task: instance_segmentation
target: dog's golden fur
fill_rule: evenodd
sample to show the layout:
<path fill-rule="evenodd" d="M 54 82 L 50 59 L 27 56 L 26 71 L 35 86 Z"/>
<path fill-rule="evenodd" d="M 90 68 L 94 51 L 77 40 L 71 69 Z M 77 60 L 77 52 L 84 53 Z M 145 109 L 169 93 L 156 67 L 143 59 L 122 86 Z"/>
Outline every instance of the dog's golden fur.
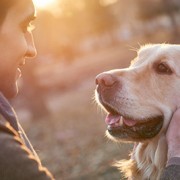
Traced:
<path fill-rule="evenodd" d="M 117 86 L 115 91 L 113 88 L 113 96 L 111 92 L 107 98 L 107 94 L 103 94 L 105 90 L 96 91 L 97 100 L 100 104 L 104 104 L 100 100 L 99 96 L 103 99 L 104 103 L 109 105 L 122 115 L 130 117 L 141 123 L 146 123 L 145 119 L 159 115 L 163 116 L 163 124 L 161 128 L 155 136 L 151 138 L 137 139 L 121 138 L 121 131 L 119 134 L 120 137 L 115 137 L 107 132 L 108 136 L 115 141 L 130 141 L 135 143 L 134 149 L 133 149 L 130 160 L 126 161 L 125 160 L 121 161 L 116 164 L 127 178 L 134 180 L 156 180 L 160 178 L 162 171 L 165 167 L 167 159 L 167 145 L 165 135 L 168 125 L 173 114 L 180 104 L 180 45 L 160 44 L 156 44 L 154 45 L 148 45 L 141 47 L 135 59 L 131 64 L 129 68 L 112 70 L 107 72 L 101 73 L 100 76 L 107 74 L 117 78 L 121 85 L 121 87 Z M 161 64 L 167 66 L 166 71 L 162 69 L 165 68 Z"/>

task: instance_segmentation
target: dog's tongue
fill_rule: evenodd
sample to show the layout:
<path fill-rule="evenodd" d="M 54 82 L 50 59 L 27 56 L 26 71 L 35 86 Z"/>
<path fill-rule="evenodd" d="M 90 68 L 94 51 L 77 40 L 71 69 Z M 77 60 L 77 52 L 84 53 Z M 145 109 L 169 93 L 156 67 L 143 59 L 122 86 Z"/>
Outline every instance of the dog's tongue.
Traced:
<path fill-rule="evenodd" d="M 132 126 L 136 125 L 137 121 L 129 119 L 124 119 L 123 117 L 123 123 L 126 124 L 126 125 L 131 127 Z"/>
<path fill-rule="evenodd" d="M 120 115 L 116 114 L 117 115 L 112 114 L 108 114 L 105 120 L 105 121 L 107 125 L 111 125 L 119 122 L 121 117 Z"/>
<path fill-rule="evenodd" d="M 120 123 L 119 122 L 121 119 L 122 118 L 123 123 L 128 126 L 130 126 L 130 127 L 135 125 L 137 122 L 136 120 L 126 119 L 121 117 L 121 115 L 115 114 L 108 114 L 105 120 L 106 124 L 108 125 L 112 125 L 116 123 Z"/>

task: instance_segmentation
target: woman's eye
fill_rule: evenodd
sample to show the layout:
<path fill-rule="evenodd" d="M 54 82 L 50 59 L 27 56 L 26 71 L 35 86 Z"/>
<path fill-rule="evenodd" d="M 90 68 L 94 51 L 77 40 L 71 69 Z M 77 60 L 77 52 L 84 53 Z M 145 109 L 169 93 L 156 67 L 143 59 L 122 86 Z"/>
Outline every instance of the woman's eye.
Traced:
<path fill-rule="evenodd" d="M 24 33 L 28 32 L 32 32 L 35 28 L 35 27 L 32 23 L 28 23 L 23 25 L 22 24 L 22 29 Z"/>
<path fill-rule="evenodd" d="M 35 25 L 34 25 L 30 23 L 27 28 L 28 31 L 30 32 L 34 30 L 35 29 Z"/>
<path fill-rule="evenodd" d="M 161 63 L 159 64 L 158 64 L 156 68 L 156 72 L 160 74 L 168 74 L 168 75 L 172 74 L 172 71 L 169 66 L 165 63 Z"/>

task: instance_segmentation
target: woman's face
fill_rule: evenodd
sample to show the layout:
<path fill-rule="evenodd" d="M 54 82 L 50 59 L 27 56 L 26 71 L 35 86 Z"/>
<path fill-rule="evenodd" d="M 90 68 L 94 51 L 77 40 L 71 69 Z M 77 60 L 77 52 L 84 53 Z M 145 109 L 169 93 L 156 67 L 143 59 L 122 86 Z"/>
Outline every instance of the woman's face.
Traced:
<path fill-rule="evenodd" d="M 11 98 L 15 96 L 18 92 L 17 81 L 21 74 L 19 67 L 25 64 L 25 58 L 30 58 L 36 56 L 36 50 L 34 45 L 32 33 L 30 29 L 30 23 L 35 17 L 35 9 L 33 4 L 31 0 L 22 1 L 18 1 L 15 5 L 10 8 L 4 21 L 0 27 L 0 90 L 7 98 Z"/>

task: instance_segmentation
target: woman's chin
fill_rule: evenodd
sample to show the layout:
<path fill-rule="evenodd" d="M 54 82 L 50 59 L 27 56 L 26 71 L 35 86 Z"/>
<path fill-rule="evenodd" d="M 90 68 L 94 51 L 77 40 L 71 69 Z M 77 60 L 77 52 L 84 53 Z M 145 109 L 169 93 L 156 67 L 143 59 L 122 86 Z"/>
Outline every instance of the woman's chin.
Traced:
<path fill-rule="evenodd" d="M 18 80 L 22 75 L 20 68 L 17 68 L 16 75 L 16 80 Z"/>
<path fill-rule="evenodd" d="M 11 99 L 17 96 L 18 92 L 18 90 L 17 81 L 14 85 L 10 86 L 2 91 L 2 92 L 7 99 Z"/>

